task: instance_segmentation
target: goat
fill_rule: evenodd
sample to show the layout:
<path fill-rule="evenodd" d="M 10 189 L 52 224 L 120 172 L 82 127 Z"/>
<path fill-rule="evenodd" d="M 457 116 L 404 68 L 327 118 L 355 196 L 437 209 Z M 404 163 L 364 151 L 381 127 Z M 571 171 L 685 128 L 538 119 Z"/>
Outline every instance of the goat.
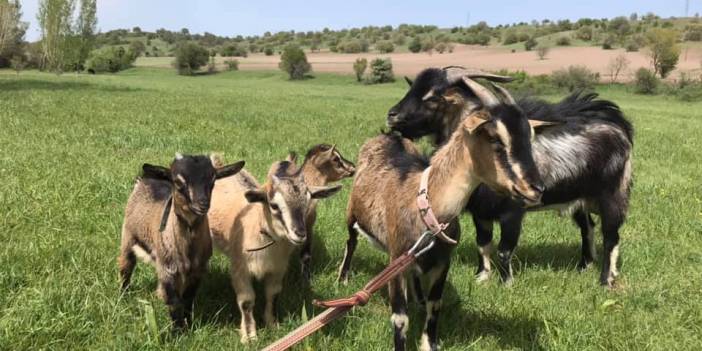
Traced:
<path fill-rule="evenodd" d="M 256 324 L 253 314 L 255 295 L 252 280 L 263 280 L 266 300 L 264 318 L 267 325 L 275 325 L 276 298 L 282 289 L 282 284 L 288 265 L 290 256 L 296 247 L 304 244 L 307 234 L 306 215 L 313 200 L 329 197 L 340 190 L 341 186 L 327 187 L 307 186 L 301 176 L 288 176 L 283 168 L 273 166 L 269 172 L 266 183 L 260 186 L 252 176 L 244 170 L 235 176 L 216 183 L 213 193 L 213 205 L 209 215 L 211 226 L 211 234 L 216 247 L 225 253 L 231 259 L 230 273 L 231 283 L 236 294 L 237 304 L 241 313 L 241 342 L 245 343 L 256 338 Z"/>
<path fill-rule="evenodd" d="M 169 169 L 144 163 L 142 175 L 137 181 L 127 203 L 122 230 L 119 267 L 122 289 L 127 289 L 135 266 L 137 256 L 146 262 L 155 265 L 158 278 L 158 293 L 168 306 L 171 318 L 176 328 L 183 328 L 190 323 L 195 295 L 202 277 L 205 273 L 212 249 L 207 214 L 210 204 L 211 194 L 215 180 L 236 174 L 245 164 L 241 161 L 227 166 L 215 168 L 207 156 L 185 156 L 177 154 Z"/>
<path fill-rule="evenodd" d="M 440 222 L 450 222 L 446 234 L 456 241 L 460 234 L 457 216 L 465 206 L 472 191 L 482 182 L 499 191 L 517 198 L 526 205 L 534 205 L 539 201 L 542 184 L 531 154 L 531 128 L 520 110 L 508 102 L 512 99 L 504 89 L 497 89 L 505 102 L 500 102 L 488 89 L 466 78 L 465 82 L 482 101 L 484 110 L 470 112 L 461 122 L 446 144 L 436 152 L 428 163 L 410 140 L 384 134 L 367 141 L 360 150 L 357 170 L 347 209 L 347 228 L 349 233 L 344 260 L 340 266 L 339 281 L 347 281 L 351 259 L 357 244 L 358 231 L 389 253 L 391 261 L 406 252 L 426 230 L 416 202 L 421 176 L 429 164 L 428 193 L 433 211 Z M 449 268 L 452 245 L 437 240 L 436 245 L 418 259 L 411 273 L 392 280 L 388 286 L 394 329 L 395 350 L 404 350 L 409 320 L 407 316 L 407 275 L 412 275 L 415 293 L 420 301 L 424 300 L 421 279 L 428 290 L 427 313 L 421 344 L 422 350 L 436 350 L 438 346 L 437 325 L 443 288 Z M 452 110 L 464 112 L 465 102 L 459 89 L 450 89 L 434 97 L 450 102 Z"/>
<path fill-rule="evenodd" d="M 335 182 L 353 176 L 355 172 L 355 165 L 351 162 L 345 159 L 338 150 L 335 145 L 319 144 L 313 147 L 308 151 L 300 168 L 297 168 L 296 161 L 296 155 L 292 152 L 286 161 L 280 161 L 279 167 L 287 169 L 286 173 L 291 176 L 301 174 L 305 182 L 309 186 L 325 186 L 332 182 Z M 310 205 L 306 216 L 307 234 L 307 238 L 301 250 L 301 262 L 302 274 L 305 280 L 309 281 L 311 276 L 311 266 L 312 254 L 311 249 L 314 232 L 314 225 L 316 221 L 316 201 L 312 201 Z"/>
<path fill-rule="evenodd" d="M 626 218 L 632 177 L 633 128 L 615 103 L 597 99 L 597 94 L 574 93 L 556 105 L 534 99 L 522 99 L 517 103 L 530 119 L 538 119 L 550 122 L 537 127 L 533 148 L 534 157 L 546 187 L 542 199 L 543 205 L 531 209 L 564 208 L 570 207 L 573 219 L 581 229 L 582 247 L 578 268 L 584 271 L 594 260 L 595 252 L 593 238 L 594 224 L 590 213 L 600 214 L 604 246 L 602 269 L 599 282 L 611 288 L 618 273 L 617 264 L 619 252 L 619 229 Z M 450 67 L 443 70 L 429 69 L 420 73 L 403 99 L 389 111 L 387 120 L 390 128 L 412 138 L 431 135 L 436 146 L 444 144 L 463 116 L 441 107 L 436 108 L 421 98 L 429 92 L 462 85 L 460 80 L 448 79 L 459 68 Z M 525 209 L 509 199 L 494 192 L 485 186 L 479 186 L 468 202 L 467 210 L 471 212 L 476 227 L 479 263 L 476 276 L 479 281 L 487 279 L 491 270 L 490 257 L 493 221 L 499 221 L 501 226 L 501 238 L 498 248 L 498 268 L 503 282 L 510 284 L 513 279 L 511 261 L 520 235 Z M 499 77 L 471 69 L 472 74 L 487 79 L 504 81 L 508 77 Z M 467 89 L 461 88 L 477 109 L 478 104 Z"/>

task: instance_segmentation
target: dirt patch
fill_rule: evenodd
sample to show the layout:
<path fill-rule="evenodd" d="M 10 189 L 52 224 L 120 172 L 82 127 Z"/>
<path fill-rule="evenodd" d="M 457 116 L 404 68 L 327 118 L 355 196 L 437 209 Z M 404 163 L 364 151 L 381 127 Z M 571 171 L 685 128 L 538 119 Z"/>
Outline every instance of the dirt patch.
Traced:
<path fill-rule="evenodd" d="M 353 74 L 352 65 L 356 58 L 364 57 L 370 60 L 379 57 L 390 57 L 393 63 L 394 71 L 397 75 L 414 76 L 424 68 L 456 65 L 479 68 L 492 71 L 503 69 L 525 71 L 530 74 L 549 74 L 556 70 L 572 65 L 583 65 L 600 74 L 603 80 L 609 80 L 608 63 L 619 54 L 624 54 L 630 62 L 628 70 L 621 75 L 625 81 L 631 78 L 635 70 L 641 67 L 650 68 L 650 60 L 644 52 L 626 52 L 622 49 L 614 50 L 604 50 L 598 47 L 566 47 L 552 48 L 544 60 L 539 60 L 535 52 L 518 51 L 512 54 L 511 49 L 474 46 L 457 45 L 453 53 L 433 54 L 394 53 L 390 54 L 341 54 L 328 52 L 306 53 L 314 72 L 328 72 L 346 74 Z M 279 55 L 267 56 L 261 54 L 252 54 L 245 58 L 238 58 L 241 70 L 278 70 Z M 683 49 L 677 71 L 699 71 L 702 59 L 702 48 Z M 159 58 L 140 58 L 137 64 L 141 66 L 161 67 L 170 65 L 170 61 Z M 229 58 L 218 58 L 219 64 Z M 670 76 L 677 77 L 676 71 Z"/>

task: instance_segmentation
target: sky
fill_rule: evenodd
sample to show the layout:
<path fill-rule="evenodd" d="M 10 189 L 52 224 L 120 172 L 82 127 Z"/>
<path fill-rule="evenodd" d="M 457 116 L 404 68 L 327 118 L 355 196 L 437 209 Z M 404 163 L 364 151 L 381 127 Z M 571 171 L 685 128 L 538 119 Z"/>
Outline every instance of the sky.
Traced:
<path fill-rule="evenodd" d="M 187 28 L 193 33 L 208 32 L 223 36 L 250 35 L 260 35 L 267 31 L 275 32 L 285 30 L 301 31 L 358 27 L 369 25 L 429 24 L 443 27 L 463 26 L 483 21 L 491 25 L 506 24 L 525 21 L 548 19 L 611 18 L 636 12 L 640 14 L 651 12 L 663 17 L 685 15 L 685 0 L 499 0 L 465 1 L 441 0 L 392 0 L 388 1 L 348 0 L 344 1 L 324 0 L 273 1 L 267 0 L 243 1 L 233 0 L 98 0 L 98 27 L 101 31 L 138 26 L 145 31 L 154 31 L 160 28 L 175 30 Z M 31 23 L 25 39 L 35 41 L 40 37 L 36 15 L 39 0 L 21 0 L 24 21 Z M 689 0 L 689 15 L 702 11 L 702 0 Z"/>

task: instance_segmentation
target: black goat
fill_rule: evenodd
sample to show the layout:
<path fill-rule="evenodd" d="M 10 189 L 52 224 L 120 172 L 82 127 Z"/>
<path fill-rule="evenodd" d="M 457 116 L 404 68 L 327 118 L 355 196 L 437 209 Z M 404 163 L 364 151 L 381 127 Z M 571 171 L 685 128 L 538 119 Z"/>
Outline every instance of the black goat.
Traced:
<path fill-rule="evenodd" d="M 619 253 L 619 230 L 625 219 L 628 208 L 632 172 L 631 155 L 633 144 L 633 128 L 616 104 L 609 101 L 597 99 L 597 94 L 574 93 L 555 105 L 534 98 L 522 99 L 517 103 L 529 118 L 552 122 L 537 128 L 533 146 L 534 157 L 546 187 L 540 209 L 558 208 L 571 210 L 573 219 L 581 229 L 582 241 L 582 253 L 578 268 L 585 269 L 594 260 L 593 223 L 590 212 L 601 216 L 604 247 L 602 272 L 600 278 L 601 284 L 611 286 L 618 273 L 616 265 Z M 406 96 L 388 112 L 388 126 L 406 136 L 416 138 L 427 135 L 432 136 L 435 145 L 442 145 L 465 113 L 456 113 L 440 108 L 428 109 L 425 98 L 451 86 L 450 76 L 455 67 L 444 69 L 429 69 L 421 72 Z M 467 208 L 472 214 L 476 227 L 479 252 L 478 280 L 489 277 L 493 221 L 499 221 L 501 226 L 501 239 L 498 247 L 499 271 L 504 282 L 509 283 L 512 279 L 511 259 L 517 244 L 525 211 L 520 204 L 495 193 L 485 186 L 480 186 L 471 196 Z M 499 78 L 473 70 L 476 76 L 503 81 L 506 77 Z M 479 108 L 479 100 L 473 98 L 475 108 Z M 466 96 L 471 94 L 469 89 L 464 89 Z"/>

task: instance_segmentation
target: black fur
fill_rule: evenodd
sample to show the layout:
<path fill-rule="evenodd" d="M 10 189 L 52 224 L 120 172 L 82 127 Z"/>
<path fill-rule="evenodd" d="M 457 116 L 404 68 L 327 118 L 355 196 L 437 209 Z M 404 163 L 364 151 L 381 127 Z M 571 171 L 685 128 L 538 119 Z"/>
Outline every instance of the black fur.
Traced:
<path fill-rule="evenodd" d="M 550 177 L 554 179 L 542 195 L 543 205 L 563 204 L 582 199 L 590 205 L 576 208 L 573 218 L 580 227 L 583 238 L 582 256 L 579 264 L 579 268 L 585 268 L 593 259 L 587 234 L 593 227 L 588 212 L 598 213 L 603 221 L 604 256 L 600 283 L 610 285 L 613 278 L 610 273 L 610 254 L 619 241 L 618 229 L 624 221 L 628 207 L 630 179 L 625 179 L 625 168 L 630 160 L 634 134 L 632 126 L 615 103 L 597 98 L 598 94 L 577 92 L 554 104 L 533 98 L 520 99 L 517 104 L 530 119 L 554 122 L 558 125 L 546 127 L 536 136 L 538 144 L 540 138 L 562 138 L 566 136 L 586 136 L 588 149 L 585 166 L 578 174 L 566 176 L 557 167 L 565 162 L 576 163 L 584 160 L 569 160 L 557 162 L 548 151 L 533 155 L 540 167 L 541 176 L 545 180 Z M 507 282 L 512 279 L 510 262 L 521 232 L 521 224 L 525 211 L 519 204 L 490 190 L 487 186 L 481 185 L 475 190 L 466 207 L 473 215 L 477 230 L 477 243 L 482 247 L 492 241 L 492 221 L 499 221 L 502 229 L 500 243 L 498 248 L 500 260 L 499 267 L 503 280 Z M 438 70 L 429 68 L 420 74 L 405 97 L 388 112 L 388 123 L 392 129 L 410 138 L 431 136 L 436 146 L 442 145 L 451 131 L 451 125 L 438 108 L 433 111 L 421 107 L 421 96 L 431 89 L 442 90 L 447 89 Z M 478 274 L 486 267 L 480 261 Z"/>

